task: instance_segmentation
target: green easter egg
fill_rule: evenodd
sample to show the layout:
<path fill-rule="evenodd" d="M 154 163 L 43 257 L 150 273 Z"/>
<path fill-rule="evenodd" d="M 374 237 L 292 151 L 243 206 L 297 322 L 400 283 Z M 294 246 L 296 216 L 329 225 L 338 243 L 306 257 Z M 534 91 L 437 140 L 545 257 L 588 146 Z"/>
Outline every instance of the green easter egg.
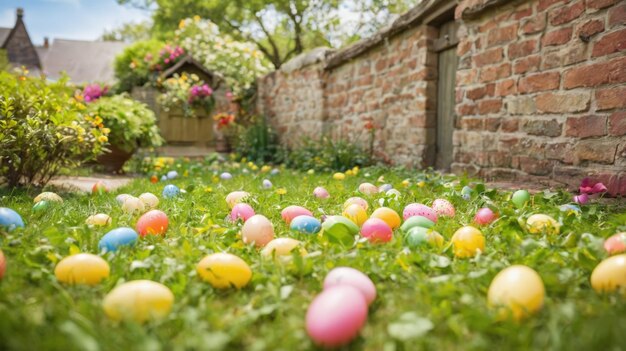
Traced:
<path fill-rule="evenodd" d="M 400 228 L 401 228 L 402 232 L 407 233 L 413 228 L 416 227 L 428 228 L 432 228 L 435 224 L 434 222 L 427 218 L 422 216 L 412 216 L 405 221 Z"/>
<path fill-rule="evenodd" d="M 352 243 L 354 237 L 359 231 L 359 227 L 353 222 L 347 218 L 342 216 L 331 216 L 326 219 L 322 225 L 323 230 L 325 235 L 329 236 L 329 240 L 341 243 L 348 245 Z"/>
<path fill-rule="evenodd" d="M 50 208 L 50 202 L 49 202 L 45 200 L 41 200 L 33 205 L 33 209 L 32 207 L 33 212 L 38 213 L 42 213 L 48 209 Z"/>
<path fill-rule="evenodd" d="M 530 195 L 528 191 L 524 190 L 519 190 L 514 193 L 513 194 L 511 200 L 515 205 L 517 208 L 521 208 L 525 206 L 530 200 Z"/>

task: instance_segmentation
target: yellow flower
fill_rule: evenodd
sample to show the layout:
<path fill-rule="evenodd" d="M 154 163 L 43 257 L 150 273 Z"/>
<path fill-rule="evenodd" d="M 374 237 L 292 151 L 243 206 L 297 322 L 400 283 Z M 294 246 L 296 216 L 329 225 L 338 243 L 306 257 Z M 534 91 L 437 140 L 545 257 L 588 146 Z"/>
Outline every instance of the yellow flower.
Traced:
<path fill-rule="evenodd" d="M 194 23 L 195 22 L 199 22 L 201 20 L 200 16 L 197 15 L 193 16 Z"/>
<path fill-rule="evenodd" d="M 338 180 L 344 180 L 345 178 L 345 174 L 340 172 L 338 172 L 333 175 L 333 179 Z"/>
<path fill-rule="evenodd" d="M 359 173 L 360 168 L 358 166 L 354 166 L 352 170 L 355 176 L 356 175 Z"/>
<path fill-rule="evenodd" d="M 311 175 L 315 173 L 315 170 L 313 169 L 311 169 L 307 171 L 307 174 Z"/>
<path fill-rule="evenodd" d="M 271 170 L 271 167 L 267 165 L 264 165 L 263 167 L 262 165 L 261 172 L 265 173 Z"/>
<path fill-rule="evenodd" d="M 408 179 L 406 179 L 402 181 L 402 185 L 405 187 L 407 187 L 411 184 L 410 183 Z"/>
<path fill-rule="evenodd" d="M 185 20 L 181 20 L 179 23 L 179 29 L 183 29 L 185 26 L 186 25 Z"/>
<path fill-rule="evenodd" d="M 425 182 L 423 181 L 421 181 L 417 183 L 417 186 L 420 187 L 420 188 L 425 186 Z"/>
<path fill-rule="evenodd" d="M 278 188 L 276 191 L 277 194 L 281 195 L 285 195 L 287 192 L 288 191 L 284 188 Z"/>
<path fill-rule="evenodd" d="M 377 182 L 381 182 L 381 183 L 385 182 L 384 176 L 380 176 L 377 180 Z"/>
<path fill-rule="evenodd" d="M 206 187 L 204 190 L 205 192 L 210 193 L 213 191 L 212 187 Z"/>
<path fill-rule="evenodd" d="M 347 176 L 351 176 L 354 175 L 352 170 L 349 170 L 345 172 L 346 177 Z"/>
<path fill-rule="evenodd" d="M 103 128 L 102 131 L 103 134 L 108 134 L 110 133 L 110 129 L 108 128 Z"/>
<path fill-rule="evenodd" d="M 258 166 L 254 165 L 250 167 L 252 171 L 257 171 L 258 170 Z"/>
<path fill-rule="evenodd" d="M 183 174 L 184 177 L 188 177 L 189 175 L 189 174 L 188 170 L 185 170 Z"/>
<path fill-rule="evenodd" d="M 108 141 L 108 137 L 103 135 L 102 135 L 98 137 L 98 140 L 102 143 L 104 143 Z"/>
<path fill-rule="evenodd" d="M 84 141 L 83 137 L 80 137 L 80 135 L 77 139 L 79 143 L 82 143 Z"/>

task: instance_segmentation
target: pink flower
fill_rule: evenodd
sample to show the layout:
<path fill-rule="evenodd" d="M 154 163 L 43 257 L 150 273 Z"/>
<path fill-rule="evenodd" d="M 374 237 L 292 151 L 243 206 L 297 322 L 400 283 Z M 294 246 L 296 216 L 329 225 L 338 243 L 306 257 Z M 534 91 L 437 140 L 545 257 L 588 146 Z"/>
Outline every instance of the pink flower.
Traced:
<path fill-rule="evenodd" d="M 573 197 L 573 201 L 576 203 L 583 205 L 589 201 L 589 196 L 585 193 L 584 193 L 580 195 L 576 195 Z"/>
<path fill-rule="evenodd" d="M 226 93 L 226 97 L 228 101 L 231 101 L 233 98 L 233 93 L 229 91 L 227 92 Z"/>
<path fill-rule="evenodd" d="M 592 182 L 590 178 L 584 178 L 581 183 L 580 187 L 579 188 L 579 192 L 582 194 L 593 194 L 605 192 L 607 191 L 606 185 L 605 187 L 604 184 L 600 182 Z"/>

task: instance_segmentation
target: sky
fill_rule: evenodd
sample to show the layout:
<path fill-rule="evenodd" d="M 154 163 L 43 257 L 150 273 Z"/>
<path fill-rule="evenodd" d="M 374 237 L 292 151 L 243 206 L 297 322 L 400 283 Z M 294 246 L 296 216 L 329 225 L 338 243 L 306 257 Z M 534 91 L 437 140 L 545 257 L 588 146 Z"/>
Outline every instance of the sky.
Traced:
<path fill-rule="evenodd" d="M 16 7 L 24 7 L 24 20 L 31 39 L 35 45 L 41 45 L 45 37 L 53 38 L 95 40 L 99 38 L 105 30 L 110 30 L 124 23 L 131 22 L 139 22 L 150 18 L 150 13 L 126 6 L 119 6 L 115 0 L 0 0 L 0 27 L 13 27 L 16 19 Z"/>

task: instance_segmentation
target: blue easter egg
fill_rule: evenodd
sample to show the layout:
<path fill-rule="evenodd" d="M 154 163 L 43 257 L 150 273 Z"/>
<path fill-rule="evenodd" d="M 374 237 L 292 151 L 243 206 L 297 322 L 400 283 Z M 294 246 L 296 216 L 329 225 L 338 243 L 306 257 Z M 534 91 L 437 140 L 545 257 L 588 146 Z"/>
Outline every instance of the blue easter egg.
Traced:
<path fill-rule="evenodd" d="M 98 247 L 100 251 L 104 250 L 109 251 L 116 251 L 119 247 L 124 246 L 133 246 L 138 239 L 138 235 L 136 231 L 131 228 L 127 227 L 121 227 L 110 231 L 101 238 L 99 242 Z"/>
<path fill-rule="evenodd" d="M 18 227 L 24 227 L 24 223 L 20 215 L 16 212 L 10 208 L 0 207 L 0 227 L 4 227 L 6 230 L 11 231 Z"/>
<path fill-rule="evenodd" d="M 386 192 L 394 188 L 393 187 L 391 184 L 384 184 L 379 187 L 379 192 Z"/>
<path fill-rule="evenodd" d="M 296 217 L 291 221 L 290 225 L 290 229 L 293 230 L 309 234 L 314 234 L 320 231 L 321 227 L 321 222 L 317 219 L 313 217 L 305 215 L 301 215 Z"/>
<path fill-rule="evenodd" d="M 180 192 L 179 188 L 176 186 L 172 184 L 169 184 L 165 186 L 162 192 L 162 196 L 165 198 L 172 198 L 178 196 L 178 195 Z"/>
<path fill-rule="evenodd" d="M 268 179 L 264 179 L 262 183 L 262 185 L 264 189 L 268 189 L 272 188 L 272 183 Z"/>
<path fill-rule="evenodd" d="M 171 180 L 172 179 L 174 179 L 178 177 L 178 175 L 177 171 L 169 171 L 167 174 L 167 178 Z"/>
<path fill-rule="evenodd" d="M 228 180 L 232 179 L 232 175 L 231 174 L 227 172 L 223 172 L 220 176 L 220 179 L 224 180 Z"/>
<path fill-rule="evenodd" d="M 167 181 L 168 179 L 166 175 L 164 175 L 161 177 L 161 181 Z"/>

